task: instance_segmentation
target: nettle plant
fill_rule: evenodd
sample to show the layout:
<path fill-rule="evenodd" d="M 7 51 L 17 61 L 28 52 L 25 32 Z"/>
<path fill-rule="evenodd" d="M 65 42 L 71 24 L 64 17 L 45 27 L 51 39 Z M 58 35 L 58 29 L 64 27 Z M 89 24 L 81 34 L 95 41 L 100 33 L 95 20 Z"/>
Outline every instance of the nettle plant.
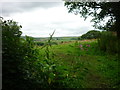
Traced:
<path fill-rule="evenodd" d="M 55 30 L 50 36 L 46 43 L 45 44 L 41 49 L 45 48 L 44 49 L 45 53 L 43 62 L 41 63 L 45 63 L 42 65 L 44 65 L 43 70 L 43 72 L 46 72 L 47 77 L 48 75 L 47 80 L 49 88 L 57 88 L 62 87 L 60 88 L 64 87 L 67 87 L 68 85 L 67 86 L 68 81 L 67 81 L 69 77 L 68 76 L 68 72 L 66 71 L 66 67 L 60 65 L 58 61 L 56 60 L 55 59 L 55 55 L 56 55 L 52 50 L 52 39 L 54 38 L 52 38 L 55 32 Z"/>
<path fill-rule="evenodd" d="M 50 51 L 50 49 L 52 46 L 51 42 L 52 44 L 52 38 L 55 32 L 55 30 L 52 34 L 52 36 L 51 34 L 49 38 L 43 47 L 41 49 L 45 48 L 45 54 L 43 62 L 44 63 L 43 72 L 46 72 L 48 76 L 47 80 L 49 85 L 52 85 L 52 82 L 54 82 L 54 77 L 55 79 L 56 73 L 55 75 L 56 69 L 55 68 L 56 66 L 54 62 L 54 53 Z"/>

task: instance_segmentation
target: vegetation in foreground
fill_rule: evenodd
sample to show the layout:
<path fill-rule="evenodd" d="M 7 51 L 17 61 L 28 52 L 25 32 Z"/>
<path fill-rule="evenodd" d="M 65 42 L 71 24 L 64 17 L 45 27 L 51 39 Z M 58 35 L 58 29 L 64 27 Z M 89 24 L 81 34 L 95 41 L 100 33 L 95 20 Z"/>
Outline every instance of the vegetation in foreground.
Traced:
<path fill-rule="evenodd" d="M 58 67 L 58 71 L 63 72 L 63 76 L 60 77 L 65 77 L 62 81 L 63 84 L 67 84 L 66 85 L 65 87 L 74 88 L 114 88 L 118 87 L 119 78 L 118 77 L 118 61 L 117 54 L 111 55 L 104 52 L 100 51 L 98 46 L 97 45 L 97 41 L 95 40 L 91 41 L 87 40 L 85 41 L 75 42 L 67 44 L 57 45 L 58 46 L 53 46 L 52 49 L 54 52 L 56 56 L 55 55 L 55 60 L 58 60 L 58 65 L 62 66 L 60 67 Z"/>
<path fill-rule="evenodd" d="M 111 36 L 111 39 L 108 39 L 107 36 L 105 37 L 103 36 L 107 35 L 113 35 L 111 34 L 104 34 L 102 35 L 100 40 L 97 41 L 96 39 L 91 40 L 75 41 L 67 43 L 67 42 L 60 44 L 56 45 L 52 45 L 52 37 L 54 32 L 43 46 L 38 46 L 38 45 L 34 43 L 33 38 L 27 37 L 26 35 L 25 39 L 21 38 L 21 36 L 22 32 L 18 30 L 22 27 L 17 25 L 17 23 L 10 20 L 7 21 L 3 21 L 2 24 L 1 22 L 3 31 L 2 30 L 3 49 L 2 47 L 3 53 L 3 85 L 3 89 L 22 89 L 26 90 L 30 89 L 51 88 L 119 88 L 120 86 L 120 78 L 118 77 L 120 73 L 118 71 L 118 61 L 119 63 L 117 52 L 117 42 L 112 43 L 110 42 L 106 42 L 106 44 L 102 43 L 105 40 L 112 40 L 113 41 L 117 39 L 113 36 Z M 100 45 L 102 47 L 102 51 L 100 47 Z"/>

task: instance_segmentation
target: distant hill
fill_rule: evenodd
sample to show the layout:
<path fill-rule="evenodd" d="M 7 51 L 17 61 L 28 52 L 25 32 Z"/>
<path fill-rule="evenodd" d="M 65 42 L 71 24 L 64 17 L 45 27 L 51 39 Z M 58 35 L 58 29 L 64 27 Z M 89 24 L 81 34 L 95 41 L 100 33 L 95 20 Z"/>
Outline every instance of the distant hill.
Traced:
<path fill-rule="evenodd" d="M 74 40 L 78 40 L 78 36 L 66 36 L 62 37 L 53 37 L 53 40 L 57 40 L 66 41 Z M 44 41 L 48 40 L 49 37 L 33 37 L 35 41 Z M 23 38 L 25 38 L 25 36 L 20 36 Z"/>

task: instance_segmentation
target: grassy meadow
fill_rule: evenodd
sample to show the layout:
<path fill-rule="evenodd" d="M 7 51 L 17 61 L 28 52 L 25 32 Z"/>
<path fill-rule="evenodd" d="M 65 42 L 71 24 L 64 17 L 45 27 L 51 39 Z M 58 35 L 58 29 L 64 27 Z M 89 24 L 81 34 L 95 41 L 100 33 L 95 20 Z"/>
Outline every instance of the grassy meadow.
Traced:
<path fill-rule="evenodd" d="M 56 87 L 59 88 L 118 88 L 119 79 L 118 74 L 118 58 L 117 54 L 111 54 L 104 52 L 100 50 L 98 44 L 98 40 L 96 39 L 93 39 L 89 40 L 81 40 L 65 41 L 56 45 L 53 44 L 50 48 L 49 46 L 49 57 L 51 57 L 53 62 L 57 65 L 56 66 L 57 72 L 55 72 L 54 80 L 48 80 L 48 82 L 52 83 L 57 82 L 62 83 L 61 87 Z M 44 46 L 37 46 L 38 49 L 42 59 L 44 59 L 45 53 L 46 53 L 44 48 L 42 49 L 40 49 Z M 57 44 L 59 42 L 58 40 Z"/>

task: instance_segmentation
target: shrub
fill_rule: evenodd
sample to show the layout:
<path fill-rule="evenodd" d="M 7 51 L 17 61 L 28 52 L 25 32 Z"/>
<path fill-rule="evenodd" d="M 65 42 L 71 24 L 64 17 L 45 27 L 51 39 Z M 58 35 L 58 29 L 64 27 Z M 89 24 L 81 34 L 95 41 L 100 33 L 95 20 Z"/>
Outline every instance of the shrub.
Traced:
<path fill-rule="evenodd" d="M 33 43 L 33 38 L 29 37 L 26 36 L 25 39 L 21 38 L 22 31 L 21 33 L 20 28 L 22 27 L 18 25 L 17 22 L 11 21 L 13 20 L 8 20 L 6 21 L 2 21 L 1 26 L 2 24 L 2 42 L 3 40 L 2 47 L 2 57 L 3 57 L 2 61 L 3 67 L 2 65 L 3 75 L 3 85 L 2 89 L 8 90 L 9 89 L 15 90 L 16 89 L 26 90 L 31 89 L 37 89 L 47 87 L 49 86 L 48 81 L 47 81 L 49 76 L 48 76 L 47 72 L 43 72 L 43 68 L 47 67 L 46 66 L 42 64 L 39 56 L 40 56 L 38 51 L 37 48 L 34 47 L 35 45 L 34 41 Z"/>
<path fill-rule="evenodd" d="M 2 21 L 1 25 L 2 27 L 2 59 L 3 57 L 2 61 L 3 67 L 2 65 L 3 74 L 2 72 L 3 76 L 3 89 L 13 89 L 21 87 L 22 83 L 20 82 L 24 82 L 23 79 L 23 74 L 20 69 L 20 67 L 19 69 L 21 63 L 22 63 L 24 55 L 25 54 L 21 53 L 23 49 L 21 44 L 20 37 L 22 33 L 20 30 L 21 26 L 18 26 L 17 22 L 15 22 L 11 20 L 6 20 L 8 21 Z"/>

